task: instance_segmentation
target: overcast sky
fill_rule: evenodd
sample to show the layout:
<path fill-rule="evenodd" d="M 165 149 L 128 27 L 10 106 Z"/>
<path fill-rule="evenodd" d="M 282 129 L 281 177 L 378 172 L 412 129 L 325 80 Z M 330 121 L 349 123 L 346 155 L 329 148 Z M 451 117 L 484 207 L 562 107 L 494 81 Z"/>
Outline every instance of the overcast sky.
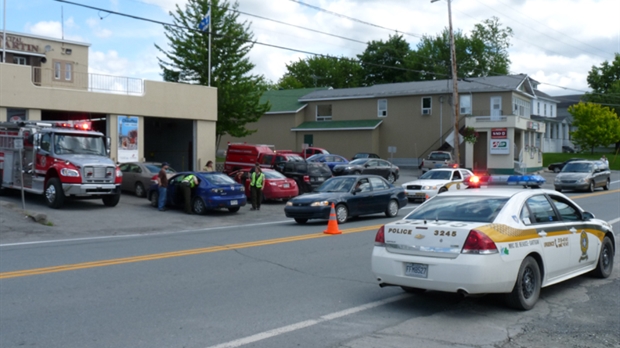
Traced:
<path fill-rule="evenodd" d="M 276 83 L 286 70 L 285 64 L 305 58 L 307 54 L 266 46 L 271 45 L 309 52 L 354 58 L 365 50 L 367 42 L 374 40 L 387 40 L 390 34 L 400 33 L 414 49 L 423 34 L 435 36 L 448 26 L 448 6 L 446 0 L 433 3 L 429 0 L 238 0 L 241 20 L 248 20 L 257 43 L 250 54 L 251 61 L 256 65 L 255 72 Z M 454 29 L 469 33 L 477 23 L 494 16 L 499 18 L 501 24 L 512 28 L 514 32 L 509 50 L 511 62 L 510 73 L 526 73 L 542 84 L 538 88 L 552 95 L 577 94 L 588 90 L 586 78 L 592 67 L 613 59 L 615 52 L 620 52 L 620 0 L 452 0 L 452 17 Z M 167 42 L 161 25 L 78 6 L 72 3 L 82 4 L 163 22 L 172 22 L 168 12 L 177 4 L 184 8 L 185 0 L 69 0 L 62 2 L 51 0 L 1 0 L 7 3 L 1 30 L 25 33 L 90 43 L 90 72 L 155 80 L 161 80 L 161 72 L 156 58 L 161 56 L 153 44 L 167 47 Z M 324 32 L 341 37 L 330 36 L 317 32 Z"/>

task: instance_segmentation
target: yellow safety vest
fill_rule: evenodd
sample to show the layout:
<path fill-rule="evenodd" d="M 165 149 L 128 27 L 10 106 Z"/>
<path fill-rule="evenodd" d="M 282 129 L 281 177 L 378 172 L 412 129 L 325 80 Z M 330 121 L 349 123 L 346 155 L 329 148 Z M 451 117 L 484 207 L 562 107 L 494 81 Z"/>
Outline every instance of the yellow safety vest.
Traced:
<path fill-rule="evenodd" d="M 261 172 L 257 179 L 256 174 L 256 172 L 253 172 L 251 178 L 250 186 L 254 186 L 258 188 L 262 188 L 265 175 Z"/>
<path fill-rule="evenodd" d="M 193 180 L 195 176 L 191 174 L 189 175 L 188 175 L 181 181 L 185 182 L 188 182 L 191 188 L 195 187 L 195 184 L 194 180 Z"/>

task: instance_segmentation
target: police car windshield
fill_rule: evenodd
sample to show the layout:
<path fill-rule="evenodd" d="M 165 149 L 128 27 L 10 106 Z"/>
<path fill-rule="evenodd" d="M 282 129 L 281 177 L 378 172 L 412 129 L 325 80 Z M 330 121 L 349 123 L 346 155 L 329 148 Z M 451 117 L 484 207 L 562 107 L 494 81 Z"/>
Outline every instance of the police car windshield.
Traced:
<path fill-rule="evenodd" d="M 452 172 L 451 171 L 441 170 L 432 170 L 423 174 L 419 179 L 438 180 L 450 180 Z"/>
<path fill-rule="evenodd" d="M 509 198 L 501 197 L 477 196 L 468 196 L 448 197 L 439 195 L 422 205 L 411 213 L 404 219 L 415 220 L 431 220 L 473 222 L 493 222 L 496 216 L 501 210 Z"/>
<path fill-rule="evenodd" d="M 107 156 L 103 138 L 98 136 L 92 136 L 76 134 L 70 134 L 56 133 L 54 136 L 54 152 L 59 155 L 68 154 L 86 154 L 102 156 Z"/>

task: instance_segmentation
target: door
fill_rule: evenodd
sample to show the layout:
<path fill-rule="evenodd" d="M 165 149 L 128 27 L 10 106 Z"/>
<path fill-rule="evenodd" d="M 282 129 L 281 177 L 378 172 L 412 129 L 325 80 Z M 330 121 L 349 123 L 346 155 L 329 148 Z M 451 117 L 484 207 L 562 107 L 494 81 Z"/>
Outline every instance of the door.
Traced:
<path fill-rule="evenodd" d="M 307 144 L 308 147 L 312 147 L 313 145 L 313 135 L 311 134 L 305 134 L 304 137 L 304 144 Z"/>
<path fill-rule="evenodd" d="M 353 187 L 352 196 L 348 199 L 347 203 L 349 207 L 349 216 L 356 216 L 365 214 L 374 213 L 374 208 L 372 207 L 374 198 L 372 192 L 372 188 L 367 178 L 361 178 Z M 354 192 L 358 189 L 362 191 L 359 192 Z"/>
<path fill-rule="evenodd" d="M 464 189 L 466 187 L 463 183 L 463 177 L 460 170 L 456 170 L 452 172 L 451 184 L 448 189 L 452 191 Z"/>
<path fill-rule="evenodd" d="M 492 97 L 490 98 L 491 106 L 490 115 L 492 120 L 497 119 L 499 119 L 499 115 L 500 117 L 502 113 L 502 100 L 501 96 L 495 96 L 497 97 Z"/>
<path fill-rule="evenodd" d="M 371 186 L 373 196 L 372 206 L 373 210 L 377 213 L 384 212 L 387 208 L 391 196 L 390 189 L 387 183 L 383 180 L 379 178 L 375 177 L 369 178 Z"/>

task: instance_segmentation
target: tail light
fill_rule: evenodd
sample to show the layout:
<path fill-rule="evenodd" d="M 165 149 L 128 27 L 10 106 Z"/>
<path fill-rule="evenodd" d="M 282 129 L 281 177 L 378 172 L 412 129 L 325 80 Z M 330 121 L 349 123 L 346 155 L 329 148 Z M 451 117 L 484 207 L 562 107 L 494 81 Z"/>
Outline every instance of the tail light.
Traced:
<path fill-rule="evenodd" d="M 485 234 L 477 230 L 471 230 L 466 240 L 463 248 L 461 253 L 468 254 L 492 254 L 499 253 L 496 244 Z"/>
<path fill-rule="evenodd" d="M 157 175 L 153 175 L 151 179 L 151 183 L 153 184 L 157 184 L 158 182 L 158 175 L 156 174 Z"/>
<path fill-rule="evenodd" d="M 309 183 L 310 183 L 310 177 L 308 175 L 304 175 L 303 180 L 304 182 Z"/>
<path fill-rule="evenodd" d="M 384 227 L 384 225 L 382 225 L 376 234 L 375 239 L 375 246 L 385 246 Z"/>

